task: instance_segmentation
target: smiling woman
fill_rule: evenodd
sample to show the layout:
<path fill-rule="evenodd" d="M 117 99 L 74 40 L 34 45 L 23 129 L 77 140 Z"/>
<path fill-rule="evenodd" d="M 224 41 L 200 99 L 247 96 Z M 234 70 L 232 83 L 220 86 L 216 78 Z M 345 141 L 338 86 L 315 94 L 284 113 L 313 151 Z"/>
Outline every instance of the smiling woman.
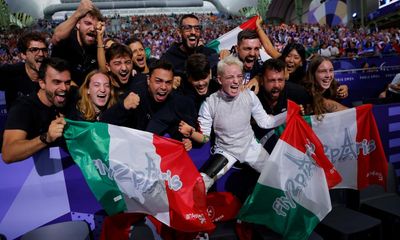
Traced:
<path fill-rule="evenodd" d="M 334 78 L 334 70 L 333 65 L 330 59 L 326 57 L 318 56 L 311 61 L 307 71 L 304 85 L 305 87 L 313 98 L 312 111 L 315 115 L 323 116 L 321 114 L 340 111 L 348 108 L 334 100 L 336 99 L 338 89 L 338 85 Z"/>
<path fill-rule="evenodd" d="M 107 74 L 101 72 L 97 70 L 94 70 L 87 75 L 83 84 L 79 89 L 80 99 L 77 104 L 77 114 L 74 114 L 76 119 L 74 120 L 98 121 L 101 114 L 104 111 L 115 104 L 116 104 L 117 100 L 116 95 L 114 91 L 116 84 L 114 80 Z"/>

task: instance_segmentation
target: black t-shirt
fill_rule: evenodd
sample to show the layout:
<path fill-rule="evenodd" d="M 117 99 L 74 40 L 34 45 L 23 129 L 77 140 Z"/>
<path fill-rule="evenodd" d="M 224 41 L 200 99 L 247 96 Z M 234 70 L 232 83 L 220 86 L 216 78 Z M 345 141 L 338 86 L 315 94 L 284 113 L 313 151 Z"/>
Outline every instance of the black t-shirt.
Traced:
<path fill-rule="evenodd" d="M 245 83 L 246 84 L 252 79 L 257 76 L 260 76 L 262 71 L 262 64 L 261 60 L 256 60 L 254 64 L 252 69 L 248 70 L 244 69 L 243 75 Z"/>
<path fill-rule="evenodd" d="M 5 92 L 7 110 L 9 110 L 18 97 L 23 96 L 29 95 L 38 91 L 39 87 L 38 82 L 33 82 L 29 77 L 26 72 L 25 67 L 25 63 L 20 63 L 9 65 L 2 65 L 0 68 L 0 90 Z"/>
<path fill-rule="evenodd" d="M 79 86 L 82 84 L 87 74 L 91 71 L 98 68 L 97 55 L 97 48 L 96 44 L 89 46 L 81 47 L 77 39 L 77 31 L 75 28 L 67 38 L 62 40 L 52 47 L 52 57 L 58 57 L 64 59 L 69 62 L 72 69 L 72 80 Z"/>
<path fill-rule="evenodd" d="M 172 63 L 174 68 L 174 75 L 176 76 L 180 76 L 184 82 L 186 79 L 186 62 L 188 58 L 191 54 L 189 54 L 183 51 L 180 47 L 183 44 L 181 43 L 177 44 L 172 45 L 162 57 L 162 59 L 164 59 Z M 193 53 L 201 53 L 205 55 L 208 59 L 210 63 L 210 66 L 213 71 L 216 70 L 216 67 L 219 60 L 219 56 L 215 50 L 204 46 L 202 45 L 203 46 L 198 46 Z"/>
<path fill-rule="evenodd" d="M 48 131 L 48 128 L 52 120 L 54 120 L 59 113 L 59 109 L 55 107 L 49 107 L 45 105 L 41 102 L 36 94 L 31 94 L 33 95 L 20 97 L 9 111 L 8 115 L 5 128 L 6 130 L 15 129 L 22 130 L 27 132 L 27 139 L 29 140 L 34 138 L 40 135 L 40 134 Z"/>
<path fill-rule="evenodd" d="M 312 104 L 312 97 L 308 93 L 304 87 L 298 84 L 286 81 L 284 90 L 281 93 L 277 101 L 277 104 L 272 108 L 268 103 L 268 98 L 264 88 L 260 88 L 260 90 L 257 96 L 259 97 L 260 101 L 263 106 L 264 110 L 269 114 L 276 115 L 283 112 L 287 111 L 287 100 L 289 99 L 293 101 L 298 104 L 302 104 L 305 107 L 310 104 Z M 273 148 L 280 137 L 276 135 L 271 135 L 269 139 L 265 142 L 264 147 L 270 154 Z M 260 140 L 265 136 L 272 130 L 269 129 L 263 129 L 259 127 L 255 124 L 252 125 L 256 138 Z M 263 143 L 265 141 L 260 141 Z"/>
<path fill-rule="evenodd" d="M 119 102 L 104 112 L 101 116 L 100 122 L 101 121 L 132 128 L 151 132 L 160 135 L 169 134 L 171 138 L 179 140 L 183 137 L 178 130 L 180 120 L 184 120 L 189 124 L 195 125 L 196 121 L 197 115 L 193 102 L 190 98 L 185 97 L 173 92 L 168 97 L 164 102 L 155 102 L 153 98 L 149 92 L 147 82 L 142 79 L 129 86 L 124 97 L 121 97 Z M 123 103 L 124 98 L 129 92 L 133 92 L 139 95 L 140 99 L 140 102 L 137 108 L 133 110 L 125 110 Z"/>
<path fill-rule="evenodd" d="M 19 98 L 11 108 L 8 114 L 6 123 L 5 128 L 7 130 L 15 129 L 22 130 L 27 132 L 27 139 L 29 140 L 34 138 L 40 135 L 40 134 L 48 131 L 48 128 L 51 122 L 61 113 L 68 117 L 68 113 L 73 106 L 74 102 L 71 96 L 76 94 L 76 88 L 71 88 L 70 92 L 68 96 L 71 100 L 62 108 L 58 108 L 54 106 L 49 107 L 43 104 L 40 100 L 37 94 L 32 94 L 28 96 L 23 96 Z M 60 145 L 60 141 L 56 141 L 53 145 Z"/>

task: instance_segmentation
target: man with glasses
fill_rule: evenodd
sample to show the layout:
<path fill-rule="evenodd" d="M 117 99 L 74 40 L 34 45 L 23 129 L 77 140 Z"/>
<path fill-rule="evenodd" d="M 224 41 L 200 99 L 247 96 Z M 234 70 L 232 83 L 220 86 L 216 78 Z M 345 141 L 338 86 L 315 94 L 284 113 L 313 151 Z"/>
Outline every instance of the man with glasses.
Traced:
<path fill-rule="evenodd" d="M 200 40 L 201 40 L 202 27 L 198 17 L 192 14 L 186 14 L 181 17 L 179 24 L 180 31 L 181 37 L 181 42 L 173 45 L 169 48 L 162 58 L 167 60 L 172 63 L 173 63 L 175 76 L 179 76 L 181 78 L 174 78 L 174 87 L 182 79 L 186 79 L 185 66 L 186 61 L 191 54 L 196 53 L 201 53 L 207 56 L 211 64 L 211 68 L 216 67 L 218 60 L 218 56 L 216 51 L 203 45 Z"/>
<path fill-rule="evenodd" d="M 17 44 L 17 46 L 23 61 L 19 63 L 10 65 L 2 65 L 0 68 L 0 90 L 5 92 L 6 105 L 8 111 L 18 97 L 28 95 L 36 92 L 39 88 L 38 72 L 43 60 L 48 54 L 48 46 L 46 42 L 46 37 L 43 33 L 37 32 L 27 32 L 22 35 Z"/>
<path fill-rule="evenodd" d="M 90 71 L 98 68 L 97 55 L 97 48 L 103 48 L 103 45 L 97 45 L 97 33 L 101 28 L 103 24 L 103 17 L 99 9 L 95 6 L 91 0 L 81 0 L 81 1 L 76 11 L 65 21 L 56 27 L 52 39 L 53 48 L 52 49 L 52 57 L 59 57 L 68 61 L 72 69 L 72 78 L 75 83 L 80 86 L 83 82 L 85 77 Z"/>

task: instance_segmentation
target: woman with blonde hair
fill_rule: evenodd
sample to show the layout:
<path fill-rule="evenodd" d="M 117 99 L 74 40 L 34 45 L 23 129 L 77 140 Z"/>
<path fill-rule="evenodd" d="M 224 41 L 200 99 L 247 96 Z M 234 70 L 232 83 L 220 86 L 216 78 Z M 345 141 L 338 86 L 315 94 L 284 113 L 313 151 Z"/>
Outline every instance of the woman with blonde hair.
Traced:
<path fill-rule="evenodd" d="M 81 86 L 79 90 L 80 99 L 78 101 L 76 107 L 77 111 L 75 115 L 75 120 L 96 121 L 100 121 L 102 113 L 117 103 L 117 96 L 114 89 L 117 85 L 111 76 L 99 70 L 92 70 L 86 77 L 84 82 Z"/>

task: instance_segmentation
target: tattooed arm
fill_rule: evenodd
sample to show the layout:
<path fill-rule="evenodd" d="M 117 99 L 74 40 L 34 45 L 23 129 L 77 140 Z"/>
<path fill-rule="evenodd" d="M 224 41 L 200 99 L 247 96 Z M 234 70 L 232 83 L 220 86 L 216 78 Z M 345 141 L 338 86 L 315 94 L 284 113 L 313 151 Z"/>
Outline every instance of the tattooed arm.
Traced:
<path fill-rule="evenodd" d="M 326 111 L 326 113 L 341 111 L 349 108 L 333 100 L 324 98 L 324 107 Z"/>

